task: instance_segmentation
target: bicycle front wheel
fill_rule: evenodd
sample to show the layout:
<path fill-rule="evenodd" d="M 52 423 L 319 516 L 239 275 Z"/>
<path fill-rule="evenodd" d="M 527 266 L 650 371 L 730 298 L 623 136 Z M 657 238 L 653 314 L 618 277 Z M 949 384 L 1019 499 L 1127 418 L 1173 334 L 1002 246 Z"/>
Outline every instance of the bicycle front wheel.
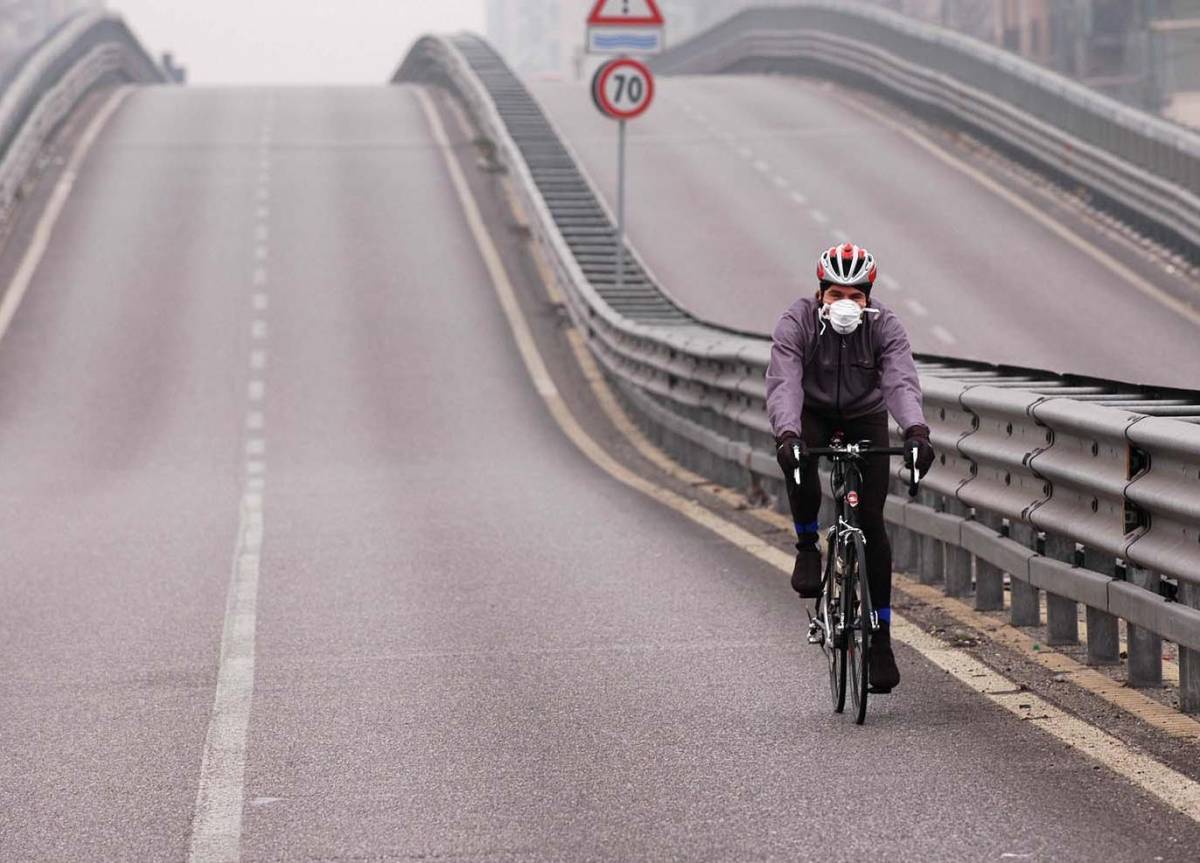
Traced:
<path fill-rule="evenodd" d="M 864 724 L 866 716 L 869 684 L 868 673 L 868 657 L 871 629 L 869 597 L 863 596 L 868 589 L 865 578 L 864 548 L 858 541 L 846 545 L 846 569 L 843 579 L 843 603 L 846 634 L 846 658 L 845 663 L 848 667 L 850 690 L 857 724 Z"/>

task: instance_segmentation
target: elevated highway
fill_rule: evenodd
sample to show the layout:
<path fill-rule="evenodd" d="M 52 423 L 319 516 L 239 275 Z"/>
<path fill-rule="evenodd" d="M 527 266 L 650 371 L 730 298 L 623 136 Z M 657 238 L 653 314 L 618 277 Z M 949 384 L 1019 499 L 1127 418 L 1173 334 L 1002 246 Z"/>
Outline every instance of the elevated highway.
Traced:
<path fill-rule="evenodd" d="M 785 76 L 725 76 L 661 77 L 655 107 L 629 128 L 630 238 L 667 290 L 699 317 L 756 332 L 769 332 L 780 314 L 797 296 L 812 291 L 817 251 L 848 237 L 872 249 L 881 263 L 878 299 L 901 313 L 918 351 L 1166 386 L 1193 387 L 1200 356 L 1200 311 L 1178 311 L 1173 296 L 1200 298 L 1200 288 L 1190 275 L 1167 272 L 1163 263 L 1103 237 L 1018 179 L 986 170 L 900 113 L 844 88 Z M 610 204 L 616 199 L 615 124 L 597 114 L 584 87 L 535 81 L 530 87 Z"/>
<path fill-rule="evenodd" d="M 0 581 L 0 729 L 0 858 L 17 860 L 564 859 L 1193 859 L 1200 844 L 1200 799 L 1189 737 L 1155 738 L 1131 722 L 1102 732 L 976 662 L 956 630 L 941 641 L 914 624 L 899 657 L 906 680 L 860 728 L 830 713 L 823 656 L 803 643 L 805 617 L 785 581 L 787 539 L 761 525 L 748 535 L 746 508 L 648 462 L 593 394 L 603 389 L 563 341 L 563 317 L 464 116 L 434 87 L 96 89 L 73 116 L 19 209 L 0 257 L 0 522 L 5 526 Z M 664 282 L 701 315 L 757 318 L 681 266 L 777 201 L 758 197 L 723 223 L 714 202 L 756 182 L 803 216 L 837 183 L 776 177 L 792 146 L 771 142 L 770 99 L 721 79 L 676 104 L 670 82 L 663 116 L 704 127 L 726 97 L 747 103 L 734 155 L 747 174 L 721 174 L 693 200 L 657 175 L 664 212 L 704 212 L 704 233 L 634 231 Z M 661 135 L 672 148 L 651 173 L 695 177 L 717 160 L 706 136 Z M 760 247 L 754 284 L 794 287 L 790 233 Z M 810 141 L 855 141 L 863 119 L 844 116 Z M 875 223 L 829 207 L 828 230 L 871 231 Z M 930 188 L 945 179 L 904 149 L 895 170 L 928 170 Z M 886 289 L 917 302 L 914 277 L 900 272 Z M 933 298 L 919 339 L 937 336 Z M 747 293 L 771 318 L 777 300 Z M 1092 702 L 1067 708 L 1100 720 Z"/>

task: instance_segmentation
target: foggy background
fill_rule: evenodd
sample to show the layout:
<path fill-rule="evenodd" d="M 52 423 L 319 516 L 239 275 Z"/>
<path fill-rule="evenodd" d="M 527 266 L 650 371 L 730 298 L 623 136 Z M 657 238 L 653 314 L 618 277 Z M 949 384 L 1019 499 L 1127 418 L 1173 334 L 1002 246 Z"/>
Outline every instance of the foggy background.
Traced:
<path fill-rule="evenodd" d="M 320 84 L 337 83 L 379 84 L 388 80 L 413 41 L 428 32 L 444 33 L 464 29 L 484 31 L 484 0 L 236 0 L 110 0 L 104 5 L 122 14 L 152 53 L 171 51 L 187 69 L 191 84 Z"/>

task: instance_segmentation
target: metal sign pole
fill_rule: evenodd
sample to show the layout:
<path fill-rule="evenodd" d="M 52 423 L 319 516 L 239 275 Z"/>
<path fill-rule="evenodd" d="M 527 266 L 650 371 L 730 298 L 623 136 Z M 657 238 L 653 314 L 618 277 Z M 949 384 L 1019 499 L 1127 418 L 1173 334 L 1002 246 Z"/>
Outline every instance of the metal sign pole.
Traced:
<path fill-rule="evenodd" d="M 618 162 L 617 238 L 616 247 L 616 288 L 618 297 L 624 288 L 624 275 L 625 207 L 626 165 L 626 120 L 619 120 Z"/>

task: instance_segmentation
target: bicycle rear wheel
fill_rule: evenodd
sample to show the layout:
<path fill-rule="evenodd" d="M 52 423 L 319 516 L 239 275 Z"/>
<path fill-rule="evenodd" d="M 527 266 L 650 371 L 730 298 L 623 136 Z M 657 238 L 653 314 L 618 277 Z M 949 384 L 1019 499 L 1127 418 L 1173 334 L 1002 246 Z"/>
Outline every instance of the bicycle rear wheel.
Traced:
<path fill-rule="evenodd" d="M 847 667 L 846 660 L 846 640 L 841 623 L 842 607 L 842 599 L 834 567 L 835 549 L 831 546 L 827 554 L 826 573 L 822 602 L 824 606 L 823 612 L 828 623 L 824 647 L 828 662 L 832 702 L 835 712 L 840 713 L 844 711 L 846 699 Z"/>
<path fill-rule="evenodd" d="M 869 614 L 869 600 L 865 600 L 863 595 L 867 588 L 864 571 L 863 547 L 856 541 L 846 545 L 846 569 L 843 579 L 843 602 L 846 625 L 846 664 L 849 670 L 851 695 L 857 724 L 864 724 L 866 716 L 869 684 L 868 673 L 868 654 L 870 643 L 871 624 Z"/>

